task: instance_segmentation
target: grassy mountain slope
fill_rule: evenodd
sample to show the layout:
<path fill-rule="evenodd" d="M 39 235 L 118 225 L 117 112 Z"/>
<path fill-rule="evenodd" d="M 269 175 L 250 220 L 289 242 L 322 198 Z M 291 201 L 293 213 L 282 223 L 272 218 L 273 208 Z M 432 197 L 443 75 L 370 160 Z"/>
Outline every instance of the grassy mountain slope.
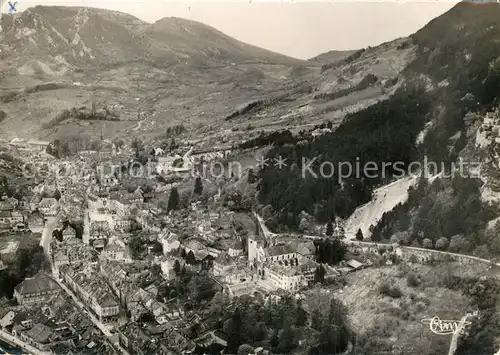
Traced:
<path fill-rule="evenodd" d="M 292 68 L 315 67 L 311 63 L 288 57 L 240 42 L 207 25 L 178 18 L 164 18 L 151 25 L 129 15 L 103 9 L 51 6 L 36 6 L 16 15 L 2 15 L 2 30 L 0 34 L 0 102 L 6 115 L 3 119 L 3 129 L 12 136 L 35 137 L 50 139 L 70 134 L 99 137 L 101 130 L 106 137 L 138 135 L 148 136 L 161 134 L 167 127 L 182 123 L 193 131 L 200 127 L 207 127 L 206 123 L 221 120 L 237 106 L 291 86 L 288 79 Z M 67 115 L 68 110 L 84 108 L 90 110 L 93 102 L 98 110 L 116 110 L 118 120 L 83 121 Z M 214 132 L 219 128 L 207 126 Z"/>
<path fill-rule="evenodd" d="M 330 63 L 332 62 L 341 60 L 347 57 L 355 52 L 355 50 L 346 50 L 340 51 L 336 50 L 333 50 L 326 52 L 309 59 L 309 61 L 324 63 Z"/>

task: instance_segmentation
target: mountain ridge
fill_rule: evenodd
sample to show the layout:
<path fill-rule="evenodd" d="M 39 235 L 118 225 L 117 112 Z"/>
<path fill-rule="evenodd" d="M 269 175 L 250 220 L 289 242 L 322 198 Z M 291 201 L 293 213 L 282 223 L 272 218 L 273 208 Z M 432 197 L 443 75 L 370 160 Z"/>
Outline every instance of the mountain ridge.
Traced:
<path fill-rule="evenodd" d="M 49 55 L 54 56 L 60 55 L 69 63 L 82 65 L 89 59 L 99 62 L 112 61 L 125 61 L 145 57 L 151 57 L 173 63 L 181 61 L 184 56 L 183 51 L 187 51 L 189 55 L 199 55 L 205 57 L 209 54 L 220 60 L 251 60 L 283 64 L 298 65 L 306 62 L 243 43 L 230 37 L 212 27 L 195 21 L 172 17 L 165 17 L 153 23 L 143 21 L 131 15 L 114 11 L 94 8 L 80 7 L 46 6 L 38 5 L 21 13 L 12 15 L 2 15 L 2 29 L 0 37 L 3 47 L 3 53 L 21 53 L 25 56 L 41 57 Z M 152 39 L 147 35 L 159 35 Z"/>

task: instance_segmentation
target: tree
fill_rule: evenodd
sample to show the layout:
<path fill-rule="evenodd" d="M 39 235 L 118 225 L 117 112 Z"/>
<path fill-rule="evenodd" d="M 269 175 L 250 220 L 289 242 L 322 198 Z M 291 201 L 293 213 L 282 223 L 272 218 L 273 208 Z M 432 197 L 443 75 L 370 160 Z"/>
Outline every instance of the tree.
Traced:
<path fill-rule="evenodd" d="M 198 176 L 195 180 L 194 193 L 197 195 L 201 195 L 203 191 L 203 184 L 202 180 L 200 176 Z"/>
<path fill-rule="evenodd" d="M 454 252 L 464 252 L 468 250 L 470 246 L 470 245 L 466 238 L 462 235 L 455 235 L 451 237 L 449 245 L 449 251 Z"/>
<path fill-rule="evenodd" d="M 230 325 L 229 323 L 228 331 L 227 352 L 230 354 L 236 354 L 240 345 L 242 344 L 242 333 L 241 335 L 242 321 L 241 314 L 239 308 L 237 307 L 234 312 L 230 320 Z"/>
<path fill-rule="evenodd" d="M 142 313 L 139 317 L 137 321 L 139 322 L 137 323 L 150 323 L 156 320 L 152 312 L 148 311 Z"/>
<path fill-rule="evenodd" d="M 433 246 L 432 240 L 428 238 L 424 238 L 426 239 L 423 239 L 422 244 L 423 247 L 429 249 L 431 249 Z"/>
<path fill-rule="evenodd" d="M 318 345 L 316 349 L 319 354 L 336 354 L 345 351 L 348 345 L 351 332 L 348 324 L 345 307 L 337 300 L 333 299 L 330 304 L 330 308 L 326 318 L 322 320 L 322 323 L 318 340 Z"/>
<path fill-rule="evenodd" d="M 333 234 L 333 225 L 331 221 L 330 221 L 327 223 L 326 230 L 325 234 L 328 236 L 332 236 Z"/>
<path fill-rule="evenodd" d="M 136 138 L 132 141 L 131 146 L 131 148 L 135 150 L 137 152 L 142 149 L 142 142 L 137 138 Z"/>
<path fill-rule="evenodd" d="M 438 239 L 435 244 L 435 248 L 439 250 L 443 250 L 446 249 L 449 243 L 448 239 L 444 237 L 442 237 Z"/>
<path fill-rule="evenodd" d="M 62 231 L 58 229 L 54 229 L 52 233 L 52 237 L 56 238 L 59 242 L 62 242 L 63 240 L 63 236 Z"/>
<path fill-rule="evenodd" d="M 159 264 L 153 264 L 150 269 L 150 273 L 155 277 L 159 277 L 160 276 L 162 272 L 161 267 Z"/>
<path fill-rule="evenodd" d="M 181 266 L 178 260 L 175 260 L 173 269 L 176 275 L 177 276 L 178 276 L 181 270 Z"/>
<path fill-rule="evenodd" d="M 253 170 L 254 169 L 249 169 L 248 173 L 248 177 L 247 180 L 249 184 L 253 184 L 256 180 L 255 174 Z"/>
<path fill-rule="evenodd" d="M 195 265 L 196 263 L 196 258 L 192 250 L 190 250 L 186 257 L 186 263 L 190 265 Z"/>
<path fill-rule="evenodd" d="M 59 156 L 60 158 L 65 157 L 71 155 L 71 150 L 68 142 L 64 142 L 59 148 L 60 155 Z"/>
<path fill-rule="evenodd" d="M 162 254 L 163 252 L 163 248 L 161 243 L 157 241 L 155 241 L 153 247 L 152 246 L 151 252 L 155 254 Z"/>
<path fill-rule="evenodd" d="M 167 211 L 177 210 L 179 206 L 179 203 L 180 199 L 178 191 L 176 187 L 173 187 L 171 190 L 167 206 Z"/>
<path fill-rule="evenodd" d="M 357 233 L 356 234 L 356 239 L 360 241 L 362 241 L 364 239 L 363 234 L 361 230 L 362 229 L 358 229 Z"/>
<path fill-rule="evenodd" d="M 189 296 L 190 299 L 198 303 L 204 300 L 208 300 L 212 299 L 215 295 L 216 291 L 216 285 L 213 280 L 206 276 L 199 276 L 197 275 L 192 278 L 188 284 Z"/>
<path fill-rule="evenodd" d="M 253 354 L 254 352 L 254 348 L 251 346 L 247 344 L 243 344 L 239 346 L 238 350 L 237 355 L 246 355 Z"/>
<path fill-rule="evenodd" d="M 316 269 L 315 271 L 314 280 L 315 283 L 323 283 L 325 278 L 326 271 L 324 267 L 321 265 L 319 265 Z"/>
<path fill-rule="evenodd" d="M 269 345 L 274 348 L 278 346 L 279 344 L 279 331 L 276 329 L 274 329 L 274 330 L 271 337 Z"/>
<path fill-rule="evenodd" d="M 16 264 L 13 269 L 19 272 L 19 276 L 23 279 L 29 277 L 33 277 L 46 266 L 46 260 L 44 251 L 42 247 L 38 245 L 35 245 L 28 248 L 23 248 L 18 250 L 16 254 Z"/>
<path fill-rule="evenodd" d="M 57 188 L 54 193 L 54 197 L 58 202 L 61 198 L 61 193 Z"/>
<path fill-rule="evenodd" d="M 142 255 L 146 250 L 145 243 L 143 239 L 137 234 L 133 234 L 131 238 L 128 245 L 131 252 L 132 257 L 135 259 L 140 259 Z"/>
<path fill-rule="evenodd" d="M 409 245 L 410 243 L 410 238 L 411 240 L 409 233 L 405 231 L 406 232 L 397 232 L 391 236 L 390 241 L 392 244 Z"/>
<path fill-rule="evenodd" d="M 290 353 L 297 345 L 295 332 L 288 317 L 286 317 L 283 324 L 283 327 L 279 334 L 279 338 L 278 353 Z"/>
<path fill-rule="evenodd" d="M 302 217 L 300 221 L 299 227 L 299 231 L 303 232 L 307 230 L 309 225 L 309 222 L 306 217 Z"/>

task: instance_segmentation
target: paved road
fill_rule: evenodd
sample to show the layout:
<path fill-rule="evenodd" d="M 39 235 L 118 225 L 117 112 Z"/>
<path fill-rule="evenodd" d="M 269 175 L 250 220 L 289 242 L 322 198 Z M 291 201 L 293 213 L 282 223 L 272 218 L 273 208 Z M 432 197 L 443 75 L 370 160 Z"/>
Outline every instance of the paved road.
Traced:
<path fill-rule="evenodd" d="M 49 248 L 50 242 L 52 238 L 52 233 L 56 226 L 59 221 L 59 215 L 58 215 L 54 217 L 49 217 L 47 223 L 46 223 L 42 232 L 42 237 L 40 243 L 40 244 L 43 248 L 46 254 L 49 254 Z"/>
<path fill-rule="evenodd" d="M 265 224 L 264 220 L 258 213 L 254 212 L 253 213 L 259 224 L 261 230 L 264 235 L 264 238 L 267 240 L 271 239 L 279 234 L 274 233 L 269 230 Z"/>

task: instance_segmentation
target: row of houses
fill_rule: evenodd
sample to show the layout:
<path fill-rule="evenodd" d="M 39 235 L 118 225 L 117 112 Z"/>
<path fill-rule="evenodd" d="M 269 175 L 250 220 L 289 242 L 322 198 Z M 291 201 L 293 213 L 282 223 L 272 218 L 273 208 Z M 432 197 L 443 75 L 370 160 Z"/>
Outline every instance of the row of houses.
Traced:
<path fill-rule="evenodd" d="M 72 289 L 93 312 L 102 323 L 118 322 L 120 311 L 120 304 L 113 291 L 99 272 L 98 266 L 84 263 L 62 265 L 59 269 L 59 273 L 64 282 Z"/>

